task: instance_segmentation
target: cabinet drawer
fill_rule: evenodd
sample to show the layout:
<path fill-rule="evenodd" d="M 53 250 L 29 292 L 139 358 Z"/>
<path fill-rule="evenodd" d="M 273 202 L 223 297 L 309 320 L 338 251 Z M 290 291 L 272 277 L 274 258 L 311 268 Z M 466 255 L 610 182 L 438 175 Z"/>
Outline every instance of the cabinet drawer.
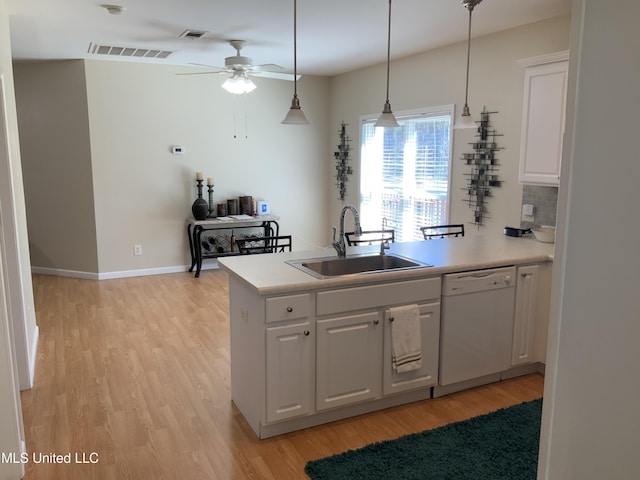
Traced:
<path fill-rule="evenodd" d="M 305 318 L 309 316 L 310 312 L 310 294 L 301 294 L 295 295 L 266 298 L 266 322 L 268 323 L 293 320 Z"/>
<path fill-rule="evenodd" d="M 319 292 L 317 296 L 317 312 L 319 316 L 364 309 L 403 304 L 419 303 L 440 298 L 441 286 L 441 277 L 423 279 L 342 289 Z"/>

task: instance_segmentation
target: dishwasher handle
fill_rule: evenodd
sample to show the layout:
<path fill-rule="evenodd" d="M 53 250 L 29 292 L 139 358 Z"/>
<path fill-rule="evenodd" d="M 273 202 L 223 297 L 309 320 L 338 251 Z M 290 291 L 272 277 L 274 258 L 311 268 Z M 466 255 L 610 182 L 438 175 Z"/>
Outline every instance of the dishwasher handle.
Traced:
<path fill-rule="evenodd" d="M 516 271 L 514 267 L 501 268 L 477 271 L 462 272 L 455 274 L 448 274 L 443 276 L 442 296 L 460 295 L 470 293 L 513 287 L 515 286 L 514 281 L 516 277 Z"/>

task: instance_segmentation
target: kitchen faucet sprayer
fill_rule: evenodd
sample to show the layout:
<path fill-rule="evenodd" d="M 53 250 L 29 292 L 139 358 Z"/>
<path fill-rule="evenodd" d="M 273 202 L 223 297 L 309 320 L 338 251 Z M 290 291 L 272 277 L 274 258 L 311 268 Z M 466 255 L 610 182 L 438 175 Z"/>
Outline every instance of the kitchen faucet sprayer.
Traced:
<path fill-rule="evenodd" d="M 336 241 L 336 228 L 333 226 L 333 236 L 332 245 L 336 250 L 338 254 L 338 257 L 346 257 L 346 250 L 344 230 L 344 221 L 346 213 L 348 210 L 352 212 L 354 219 L 354 231 L 355 235 L 362 235 L 362 229 L 360 223 L 359 214 L 357 210 L 354 206 L 349 204 L 343 207 L 340 216 L 340 230 L 339 239 Z"/>

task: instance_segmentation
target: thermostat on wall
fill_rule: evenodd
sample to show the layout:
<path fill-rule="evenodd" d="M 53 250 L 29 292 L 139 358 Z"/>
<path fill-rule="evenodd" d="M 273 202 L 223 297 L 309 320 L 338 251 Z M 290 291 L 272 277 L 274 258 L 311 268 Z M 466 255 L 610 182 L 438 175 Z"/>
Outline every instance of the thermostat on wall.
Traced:
<path fill-rule="evenodd" d="M 265 201 L 258 201 L 257 203 L 258 215 L 267 215 L 271 213 L 270 206 L 269 202 Z"/>

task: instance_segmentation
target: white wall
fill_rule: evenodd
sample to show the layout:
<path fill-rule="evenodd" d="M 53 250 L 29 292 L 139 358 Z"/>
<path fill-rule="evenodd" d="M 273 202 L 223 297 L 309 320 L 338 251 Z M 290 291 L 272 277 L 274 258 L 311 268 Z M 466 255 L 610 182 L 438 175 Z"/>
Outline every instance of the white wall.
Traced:
<path fill-rule="evenodd" d="M 624 480 L 640 478 L 638 451 L 640 444 L 640 376 L 638 372 L 638 340 L 640 336 L 640 303 L 637 275 L 640 270 L 638 206 L 637 190 L 640 171 L 637 136 L 637 113 L 640 109 L 638 86 L 640 82 L 640 38 L 637 34 L 637 20 L 640 16 L 640 2 L 624 0 L 574 0 L 570 69 L 570 90 L 563 160 L 563 171 L 559 202 L 560 217 L 554 266 L 554 293 L 547 366 L 539 478 L 571 480 L 611 479 Z"/>
<path fill-rule="evenodd" d="M 519 59 L 566 50 L 569 44 L 569 17 L 561 17 L 472 39 L 470 70 L 469 103 L 473 118 L 478 121 L 483 107 L 500 112 L 490 118 L 492 126 L 503 136 L 497 138 L 497 143 L 505 149 L 497 153 L 500 163 L 498 174 L 504 182 L 503 186 L 492 190 L 494 195 L 489 201 L 490 217 L 479 230 L 469 226 L 469 234 L 485 233 L 489 231 L 501 231 L 505 225 L 519 226 L 522 187 L 518 182 L 518 169 L 524 72 L 515 62 Z M 456 104 L 456 116 L 460 112 L 464 102 L 467 41 L 391 62 L 390 101 L 394 111 L 441 105 Z M 385 98 L 386 65 L 378 65 L 341 75 L 333 79 L 331 93 L 331 133 L 338 130 L 341 121 L 348 123 L 348 133 L 353 141 L 353 163 L 355 171 L 348 185 L 348 203 L 359 204 L 359 115 L 380 114 Z M 472 211 L 464 201 L 465 174 L 471 171 L 460 159 L 463 154 L 471 151 L 468 143 L 474 140 L 474 130 L 455 130 L 454 135 L 450 221 L 457 223 L 473 222 Z M 336 188 L 330 183 L 332 201 L 330 218 L 335 224 L 342 204 L 338 198 Z M 338 137 L 336 133 L 332 136 L 332 145 L 337 144 Z M 460 29 L 465 29 L 465 19 L 461 18 Z M 334 161 L 328 169 L 334 173 Z"/>

